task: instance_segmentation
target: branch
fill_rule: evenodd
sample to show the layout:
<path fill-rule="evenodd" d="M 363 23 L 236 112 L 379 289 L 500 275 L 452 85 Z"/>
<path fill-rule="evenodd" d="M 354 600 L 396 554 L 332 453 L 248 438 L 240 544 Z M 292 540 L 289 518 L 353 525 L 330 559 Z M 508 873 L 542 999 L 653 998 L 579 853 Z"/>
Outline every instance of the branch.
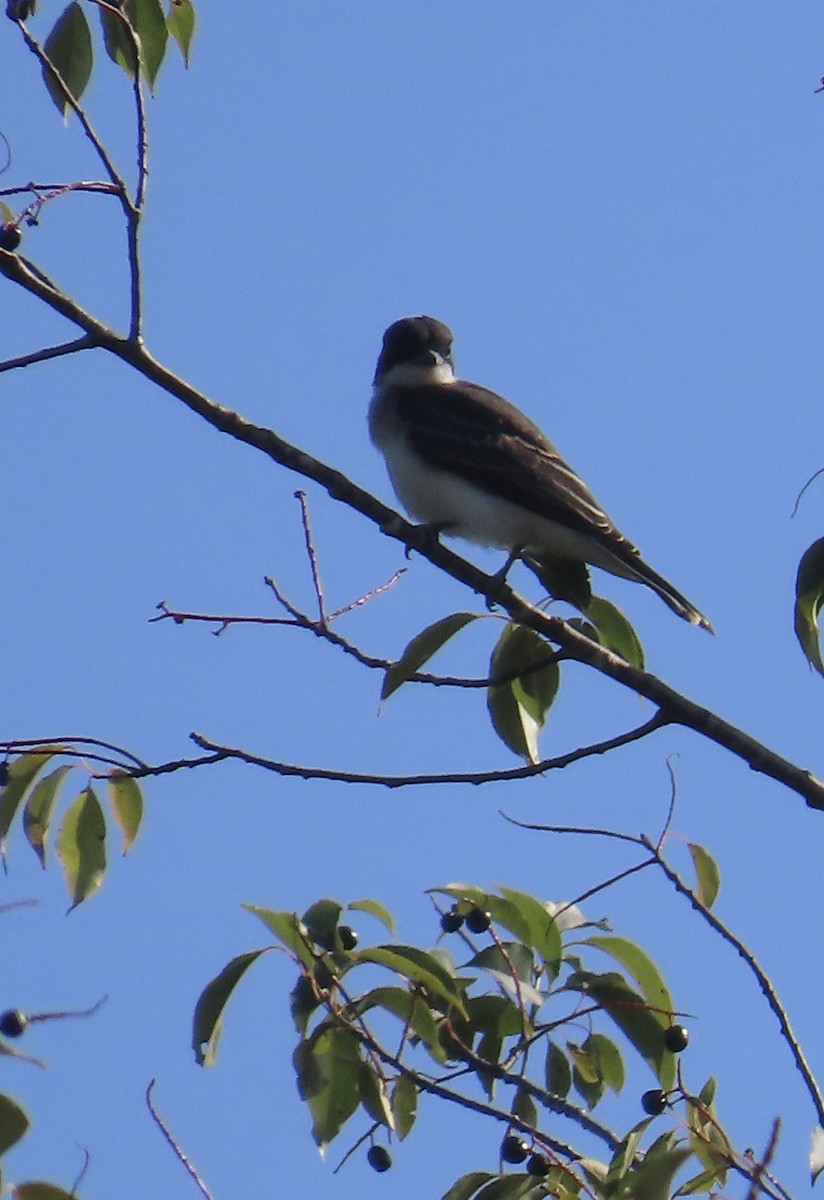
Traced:
<path fill-rule="evenodd" d="M 659 850 L 646 835 L 641 835 L 639 842 L 648 849 L 676 891 L 683 895 L 704 919 L 741 957 L 754 975 L 761 991 L 780 1025 L 781 1033 L 788 1045 L 797 1068 L 803 1079 L 816 1111 L 819 1124 L 824 1126 L 824 1097 L 790 1023 L 789 1017 L 780 1000 L 769 978 L 752 953 L 743 943 L 699 898 L 693 890 L 689 888 L 662 856 Z"/>
<path fill-rule="evenodd" d="M 464 783 L 478 785 L 491 782 L 510 781 L 533 777 L 554 769 L 561 769 L 583 759 L 610 751 L 643 738 L 662 724 L 658 714 L 641 726 L 605 741 L 578 748 L 566 754 L 521 767 L 497 771 L 398 776 L 377 775 L 292 764 L 266 758 L 241 749 L 222 745 L 194 732 L 190 735 L 191 741 L 209 753 L 201 757 L 177 760 L 153 766 L 143 765 L 127 770 L 132 778 L 141 778 L 172 773 L 180 769 L 192 768 L 232 759 L 265 769 L 282 776 L 315 779 L 351 784 L 378 785 L 392 789 L 411 786 Z"/>
<path fill-rule="evenodd" d="M 86 334 L 77 339 L 11 359 L 0 363 L 0 373 L 19 368 L 25 367 L 35 363 L 69 355 L 81 350 L 94 348 L 95 342 Z"/>
<path fill-rule="evenodd" d="M 274 431 L 254 425 L 232 410 L 218 405 L 152 357 L 143 344 L 119 337 L 36 274 L 16 255 L 0 251 L 0 272 L 79 326 L 99 344 L 180 401 L 219 431 L 261 451 L 280 465 L 320 484 L 330 496 L 365 516 L 387 536 L 416 551 L 441 570 L 507 612 L 515 620 L 562 647 L 571 658 L 593 668 L 628 689 L 650 700 L 660 711 L 663 722 L 683 725 L 730 751 L 757 772 L 770 777 L 800 795 L 811 808 L 824 809 L 824 785 L 811 772 L 798 767 L 708 709 L 687 698 L 655 676 L 636 667 L 595 642 L 563 620 L 540 611 L 515 592 L 502 578 L 486 573 L 438 542 L 434 542 L 429 531 L 410 523 L 338 471 L 278 436 Z"/>

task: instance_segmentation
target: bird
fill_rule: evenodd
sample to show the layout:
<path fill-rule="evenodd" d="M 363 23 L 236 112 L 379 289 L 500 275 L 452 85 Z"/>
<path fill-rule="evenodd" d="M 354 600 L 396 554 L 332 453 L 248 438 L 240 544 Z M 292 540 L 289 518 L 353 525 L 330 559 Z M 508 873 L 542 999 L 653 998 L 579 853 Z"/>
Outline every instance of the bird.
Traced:
<path fill-rule="evenodd" d="M 439 534 L 510 552 L 504 572 L 517 557 L 539 573 L 545 564 L 549 575 L 559 563 L 590 564 L 618 576 L 647 585 L 682 619 L 712 632 L 710 621 L 683 595 L 644 561 L 639 550 L 614 524 L 601 505 L 537 425 L 509 401 L 489 389 L 456 377 L 452 352 L 453 333 L 445 323 L 429 315 L 398 319 L 386 329 L 374 376 L 368 419 L 370 438 L 384 458 L 393 489 L 409 515 Z"/>

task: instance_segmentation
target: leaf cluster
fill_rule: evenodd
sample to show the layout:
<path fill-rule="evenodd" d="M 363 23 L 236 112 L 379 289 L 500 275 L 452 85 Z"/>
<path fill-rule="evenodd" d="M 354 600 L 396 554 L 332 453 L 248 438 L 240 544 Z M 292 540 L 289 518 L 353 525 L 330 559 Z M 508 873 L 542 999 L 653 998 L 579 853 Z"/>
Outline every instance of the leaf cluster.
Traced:
<path fill-rule="evenodd" d="M 44 767 L 66 751 L 66 746 L 40 746 L 36 751 L 2 764 L 3 785 L 0 789 L 0 859 L 6 865 L 9 835 L 18 819 L 27 842 L 45 869 L 49 837 L 56 826 L 55 854 L 63 869 L 73 909 L 96 893 L 102 885 L 107 867 L 107 814 L 97 792 L 88 780 L 66 808 L 58 824 L 59 802 L 64 782 L 71 771 L 79 769 L 72 763 L 64 763 L 43 775 Z M 112 772 L 106 781 L 105 794 L 111 818 L 120 830 L 123 855 L 130 850 L 140 830 L 144 808 L 142 792 L 136 780 L 121 772 Z"/>
<path fill-rule="evenodd" d="M 289 956 L 299 973 L 289 1001 L 298 1040 L 292 1059 L 300 1096 L 309 1109 L 313 1138 L 322 1153 L 359 1111 L 367 1126 L 356 1146 L 379 1130 L 401 1142 L 412 1132 L 422 1098 L 432 1096 L 468 1107 L 524 1135 L 547 1172 L 540 1181 L 532 1172 L 475 1172 L 456 1181 L 444 1200 L 549 1195 L 615 1197 L 633 1194 L 654 1200 L 673 1195 L 673 1179 L 692 1158 L 698 1168 L 674 1193 L 683 1196 L 722 1185 L 734 1156 L 713 1109 L 714 1084 L 710 1081 L 695 1097 L 685 1090 L 676 1054 L 667 1049 L 665 1034 L 678 1012 L 659 967 L 637 943 L 614 934 L 604 921 L 590 922 L 576 906 L 547 902 L 509 887 L 489 891 L 465 883 L 432 888 L 430 895 L 463 952 L 458 960 L 441 945 L 431 948 L 391 941 L 353 949 L 343 914 L 366 911 L 393 933 L 393 916 L 374 899 L 348 905 L 326 897 L 301 914 L 245 905 L 275 940 L 234 958 L 203 989 L 194 1014 L 193 1047 L 201 1065 L 212 1065 L 230 997 L 248 969 L 274 949 Z M 608 1093 L 620 1093 L 627 1084 L 629 1058 L 651 1075 L 665 1100 L 662 1110 L 683 1103 L 682 1120 L 643 1149 L 646 1132 L 659 1118 L 647 1117 L 621 1138 L 592 1115 Z M 568 1138 L 595 1137 L 610 1150 L 607 1160 L 594 1159 L 572 1140 L 560 1140 L 559 1118 L 568 1129 Z M 489 916 L 489 929 L 477 937 L 467 934 L 467 917 L 480 911 Z"/>

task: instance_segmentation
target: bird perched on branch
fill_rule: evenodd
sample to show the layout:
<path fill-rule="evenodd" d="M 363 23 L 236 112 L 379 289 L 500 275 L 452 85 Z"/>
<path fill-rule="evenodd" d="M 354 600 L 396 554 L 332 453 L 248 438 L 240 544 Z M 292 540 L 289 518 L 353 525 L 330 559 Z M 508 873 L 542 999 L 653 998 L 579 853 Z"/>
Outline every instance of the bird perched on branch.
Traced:
<path fill-rule="evenodd" d="M 386 330 L 375 373 L 373 397 L 369 411 L 370 436 L 384 456 L 394 491 L 410 515 L 441 533 L 509 551 L 510 559 L 520 558 L 545 579 L 562 563 L 595 565 L 615 575 L 646 584 L 680 617 L 712 632 L 710 622 L 683 595 L 644 562 L 638 549 L 619 531 L 579 477 L 563 459 L 541 430 L 514 405 L 482 386 L 456 378 L 452 356 L 453 333 L 445 324 L 429 316 L 401 318 Z"/>

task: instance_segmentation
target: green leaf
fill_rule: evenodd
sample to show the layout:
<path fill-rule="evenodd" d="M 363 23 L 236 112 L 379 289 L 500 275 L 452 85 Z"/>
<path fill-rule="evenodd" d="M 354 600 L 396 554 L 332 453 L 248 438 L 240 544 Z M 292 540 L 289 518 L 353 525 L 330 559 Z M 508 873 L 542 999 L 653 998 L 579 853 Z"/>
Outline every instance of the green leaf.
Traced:
<path fill-rule="evenodd" d="M 626 1193 L 632 1195 L 633 1200 L 669 1200 L 673 1178 L 685 1161 L 690 1158 L 692 1152 L 685 1148 L 674 1148 L 654 1156 L 650 1154 L 644 1162 L 625 1177 L 624 1182 Z"/>
<path fill-rule="evenodd" d="M 534 967 L 534 959 L 531 950 L 520 943 L 512 942 L 503 942 L 502 948 L 495 944 L 483 948 L 468 961 L 467 966 L 491 971 L 510 978 L 514 969 L 520 983 L 531 981 Z"/>
<path fill-rule="evenodd" d="M 640 946 L 624 938 L 612 936 L 607 937 L 594 936 L 584 940 L 583 944 L 593 946 L 608 954 L 628 971 L 640 988 L 643 995 L 653 1013 L 658 1019 L 662 1027 L 669 1024 L 675 1010 L 672 997 L 657 966 Z"/>
<path fill-rule="evenodd" d="M 402 1140 L 407 1137 L 414 1125 L 417 1116 L 418 1098 L 418 1090 L 411 1076 L 403 1073 L 397 1080 L 392 1093 L 391 1103 L 395 1127 L 398 1137 Z"/>
<path fill-rule="evenodd" d="M 359 1078 L 361 1061 L 359 1041 L 347 1030 L 326 1025 L 317 1030 L 310 1039 L 301 1042 L 294 1053 L 293 1058 L 300 1095 L 309 1107 L 313 1120 L 312 1136 L 322 1153 L 360 1104 Z"/>
<path fill-rule="evenodd" d="M 607 1178 L 609 1185 L 613 1185 L 624 1177 L 629 1170 L 633 1167 L 643 1136 L 651 1122 L 652 1118 L 645 1118 L 632 1129 L 628 1133 L 617 1148 L 610 1163 Z M 607 1190 L 614 1195 L 613 1186 L 609 1186 Z"/>
<path fill-rule="evenodd" d="M 103 36 L 104 46 L 109 57 L 115 64 L 122 68 L 131 79 L 135 78 L 137 71 L 137 63 L 134 43 L 129 34 L 126 20 L 124 15 L 120 15 L 108 9 L 100 8 L 99 12 Z"/>
<path fill-rule="evenodd" d="M 16 220 L 16 213 L 4 200 L 0 199 L 0 221 L 4 224 L 13 224 Z"/>
<path fill-rule="evenodd" d="M 311 947 L 308 943 L 308 933 L 295 912 L 277 911 L 250 904 L 241 904 L 244 910 L 256 916 L 281 943 L 293 952 L 298 959 L 306 968 L 313 969 L 316 960 Z"/>
<path fill-rule="evenodd" d="M 580 970 L 569 977 L 565 987 L 582 993 L 598 1004 L 632 1043 L 654 1072 L 664 1090 L 672 1089 L 675 1078 L 675 1056 L 666 1050 L 663 1041 L 661 1021 L 650 1010 L 646 999 L 631 988 L 623 977 L 615 973 L 597 974 Z"/>
<path fill-rule="evenodd" d="M 320 1002 L 311 978 L 304 974 L 300 974 L 290 994 L 290 1013 L 298 1033 L 305 1035 L 311 1016 L 318 1009 Z"/>
<path fill-rule="evenodd" d="M 89 787 L 79 794 L 67 811 L 57 837 L 56 853 L 63 867 L 71 899 L 70 911 L 97 892 L 102 884 L 106 866 L 105 838 L 106 828 L 103 810 L 93 789 Z"/>
<path fill-rule="evenodd" d="M 697 879 L 697 894 L 700 901 L 708 909 L 712 907 L 720 889 L 721 876 L 718 866 L 714 859 L 704 847 L 694 843 L 687 843 L 693 862 Z"/>
<path fill-rule="evenodd" d="M 328 950 L 334 949 L 336 945 L 335 935 L 340 915 L 343 910 L 343 905 L 335 899 L 323 898 L 314 903 L 302 916 L 301 920 L 308 931 L 310 938 L 322 948 Z"/>
<path fill-rule="evenodd" d="M 361 899 L 347 905 L 347 911 L 360 911 L 367 912 L 383 924 L 390 934 L 395 935 L 395 923 L 392 913 L 381 903 L 372 899 Z"/>
<path fill-rule="evenodd" d="M 468 1200 L 485 1184 L 498 1177 L 494 1173 L 478 1171 L 469 1173 L 459 1178 L 442 1198 L 442 1200 Z"/>
<path fill-rule="evenodd" d="M 534 948 L 553 977 L 557 976 L 563 953 L 561 935 L 555 920 L 544 904 L 531 895 L 502 886 L 500 890 L 505 898 L 513 904 L 528 923 L 530 944 Z"/>
<path fill-rule="evenodd" d="M 716 1192 L 720 1188 L 725 1188 L 728 1171 L 727 1165 L 719 1165 L 714 1168 L 705 1170 L 685 1181 L 673 1194 L 673 1198 L 686 1195 L 701 1194 Z"/>
<path fill-rule="evenodd" d="M 643 647 L 633 627 L 621 611 L 611 602 L 601 597 L 593 595 L 588 605 L 582 610 L 595 626 L 600 644 L 634 666 L 643 670 L 645 665 Z"/>
<path fill-rule="evenodd" d="M 531 629 L 513 622 L 507 625 L 491 655 L 489 674 L 491 679 L 506 681 L 491 684 L 487 690 L 487 706 L 494 730 L 508 748 L 531 763 L 539 762 L 537 735 L 545 724 L 549 709 L 557 693 L 560 680 L 559 668 L 553 658 L 553 652 L 547 642 Z"/>
<path fill-rule="evenodd" d="M 170 0 L 167 18 L 167 25 L 168 31 L 177 44 L 183 57 L 185 65 L 188 69 L 190 59 L 190 50 L 195 31 L 196 19 L 194 6 L 190 0 Z"/>
<path fill-rule="evenodd" d="M 265 947 L 238 956 L 231 960 L 216 977 L 211 980 L 202 991 L 196 1005 L 193 1020 L 192 1045 L 197 1063 L 205 1068 L 214 1064 L 222 1024 L 223 1011 L 234 989 L 250 966 L 271 948 Z"/>
<path fill-rule="evenodd" d="M 348 1010 L 355 1016 L 359 1016 L 375 1007 L 381 1007 L 410 1027 L 415 1035 L 419 1037 L 439 1063 L 446 1062 L 446 1056 L 440 1042 L 439 1027 L 434 1016 L 420 992 L 396 987 L 383 986 L 371 990 L 352 1003 Z"/>
<path fill-rule="evenodd" d="M 477 614 L 465 612 L 452 614 L 442 618 L 419 633 L 408 643 L 399 660 L 388 668 L 385 674 L 381 692 L 381 701 L 385 700 L 398 689 L 442 648 L 444 644 L 469 623 L 479 618 Z"/>
<path fill-rule="evenodd" d="M 4 1154 L 7 1150 L 22 1138 L 29 1126 L 29 1119 L 23 1110 L 7 1095 L 0 1093 L 0 1155 Z"/>
<path fill-rule="evenodd" d="M 566 1055 L 554 1041 L 548 1041 L 545 1068 L 545 1078 L 547 1090 L 555 1096 L 567 1097 L 572 1085 L 572 1071 Z"/>
<path fill-rule="evenodd" d="M 516 1092 L 511 1112 L 532 1129 L 538 1129 L 538 1114 L 536 1106 L 529 1092 L 524 1087 L 519 1087 Z"/>
<path fill-rule="evenodd" d="M 500 1059 L 503 1044 L 501 1038 L 487 1032 L 481 1038 L 475 1050 L 475 1055 L 485 1063 L 497 1065 Z M 476 1066 L 476 1074 L 489 1100 L 493 1098 L 496 1081 L 496 1075 L 482 1066 Z"/>
<path fill-rule="evenodd" d="M 794 617 L 795 632 L 802 650 L 811 666 L 820 674 L 824 676 L 824 667 L 819 639 L 819 616 L 824 600 L 824 537 L 811 544 L 800 560 L 796 581 L 796 597 Z"/>
<path fill-rule="evenodd" d="M 40 1181 L 33 1181 L 14 1186 L 11 1195 L 13 1200 L 78 1200 L 74 1192 L 70 1193 L 55 1185 Z"/>
<path fill-rule="evenodd" d="M 415 947 L 393 945 L 371 947 L 357 952 L 353 957 L 359 962 L 372 962 L 381 965 L 426 988 L 429 993 L 445 1002 L 449 1008 L 454 1008 L 465 1017 L 464 999 L 454 980 L 435 957 Z"/>
<path fill-rule="evenodd" d="M 56 71 L 72 98 L 77 102 L 87 86 L 93 66 L 93 54 L 90 30 L 84 13 L 79 3 L 75 0 L 64 9 L 45 41 L 44 50 L 54 70 L 44 66 L 43 71 L 44 82 L 51 97 L 61 114 L 66 115 L 69 105 L 64 89 L 55 75 Z"/>
<path fill-rule="evenodd" d="M 143 798 L 141 788 L 136 780 L 126 775 L 114 774 L 108 780 L 108 797 L 115 821 L 120 829 L 123 837 L 123 855 L 127 854 L 136 840 L 142 822 L 143 812 Z"/>
<path fill-rule="evenodd" d="M 39 771 L 55 754 L 60 753 L 62 748 L 56 747 L 40 752 L 26 754 L 9 763 L 7 767 L 7 783 L 0 793 L 0 856 L 5 864 L 7 840 L 7 836 L 23 798 Z"/>
<path fill-rule="evenodd" d="M 530 1193 L 536 1188 L 536 1178 L 530 1174 L 522 1173 L 512 1173 L 495 1178 L 478 1192 L 476 1200 L 518 1200 Z"/>
<path fill-rule="evenodd" d="M 142 69 L 151 89 L 154 90 L 154 84 L 165 54 L 168 38 L 168 31 L 160 0 L 127 0 L 127 11 L 140 40 Z"/>
<path fill-rule="evenodd" d="M 41 864 L 45 868 L 45 846 L 60 787 L 65 776 L 72 769 L 71 765 L 64 765 L 57 768 L 35 785 L 26 803 L 23 814 L 23 826 L 25 835 Z"/>
<path fill-rule="evenodd" d="M 372 1063 L 364 1060 L 360 1062 L 358 1075 L 360 1098 L 362 1105 L 369 1116 L 374 1120 L 394 1131 L 394 1117 L 387 1092 L 385 1082 L 378 1073 Z"/>
<path fill-rule="evenodd" d="M 526 560 L 528 565 L 553 598 L 568 602 L 581 611 L 586 611 L 592 597 L 589 573 L 586 563 L 569 559 L 544 556 L 543 561 Z"/>
<path fill-rule="evenodd" d="M 529 1020 L 525 1021 L 517 1004 L 506 996 L 494 994 L 484 994 L 470 998 L 465 1002 L 470 1022 L 475 1029 L 504 1038 L 524 1034 L 524 1026 L 530 1027 Z"/>

